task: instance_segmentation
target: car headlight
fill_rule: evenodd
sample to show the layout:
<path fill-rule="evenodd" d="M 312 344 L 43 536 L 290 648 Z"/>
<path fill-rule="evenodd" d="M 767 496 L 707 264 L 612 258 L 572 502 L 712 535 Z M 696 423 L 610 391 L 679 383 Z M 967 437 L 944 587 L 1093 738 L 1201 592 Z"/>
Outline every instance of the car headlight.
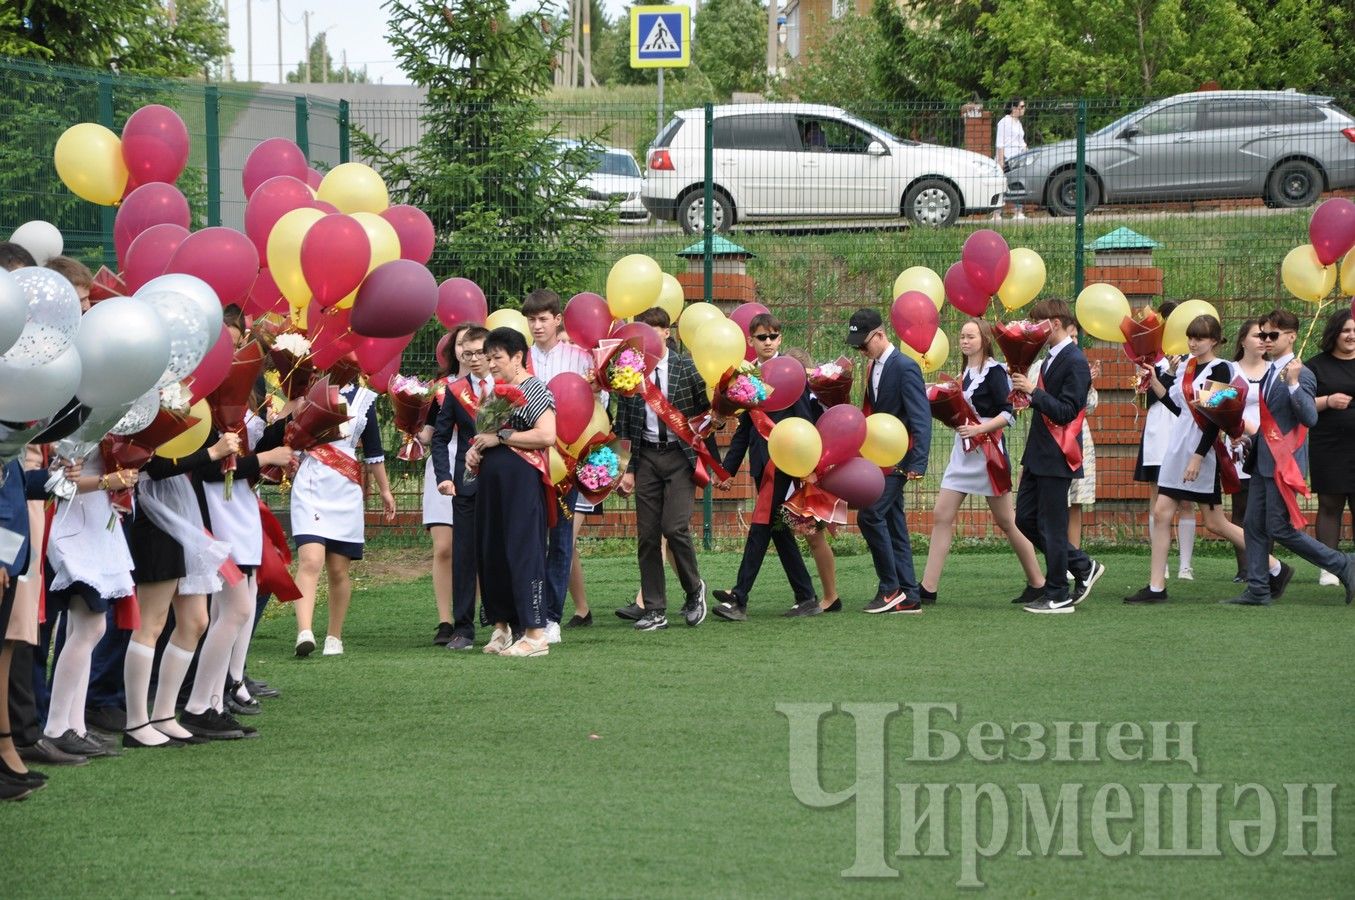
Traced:
<path fill-rule="evenodd" d="M 1022 169 L 1033 165 L 1036 157 L 1032 154 L 1022 156 L 1012 161 L 1011 166 L 1012 170 Z"/>
<path fill-rule="evenodd" d="M 968 160 L 972 167 L 979 172 L 986 175 L 1001 174 L 1001 169 L 995 161 L 984 157 L 979 157 Z"/>

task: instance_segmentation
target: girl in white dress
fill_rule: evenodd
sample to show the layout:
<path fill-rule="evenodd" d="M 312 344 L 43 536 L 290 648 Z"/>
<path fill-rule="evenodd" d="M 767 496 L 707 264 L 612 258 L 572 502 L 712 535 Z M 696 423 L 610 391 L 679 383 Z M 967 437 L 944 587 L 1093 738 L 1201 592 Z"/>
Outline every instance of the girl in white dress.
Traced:
<path fill-rule="evenodd" d="M 1234 369 L 1249 382 L 1249 390 L 1243 414 L 1245 433 L 1252 436 L 1259 431 L 1261 383 L 1270 366 L 1265 356 L 1266 344 L 1260 337 L 1264 320 L 1257 318 L 1250 318 L 1243 322 L 1239 329 L 1234 356 Z M 1239 463 L 1237 467 L 1240 488 L 1232 497 L 1230 522 L 1243 528 L 1249 493 L 1250 476 Z M 1236 551 L 1237 572 L 1234 583 L 1245 583 L 1245 552 Z M 1229 448 L 1233 450 L 1233 442 L 1229 441 Z"/>
<path fill-rule="evenodd" d="M 454 498 L 439 493 L 431 454 L 426 458 L 422 498 L 422 520 L 432 542 L 432 580 L 439 623 L 433 642 L 436 646 L 446 646 L 453 637 L 452 589 L 452 554 Z M 467 322 L 452 329 L 437 343 L 436 354 L 439 370 L 434 386 L 434 397 L 425 426 L 418 435 L 425 447 L 429 447 L 447 385 L 461 377 L 461 337 L 470 326 Z M 457 446 L 455 434 L 447 447 L 448 460 L 455 461 Z"/>

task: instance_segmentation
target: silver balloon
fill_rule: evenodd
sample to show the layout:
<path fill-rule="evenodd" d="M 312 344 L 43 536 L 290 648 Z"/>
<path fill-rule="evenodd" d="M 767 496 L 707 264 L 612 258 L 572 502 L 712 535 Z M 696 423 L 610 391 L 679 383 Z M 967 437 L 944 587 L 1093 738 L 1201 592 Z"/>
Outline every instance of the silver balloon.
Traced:
<path fill-rule="evenodd" d="M 0 358 L 0 420 L 16 422 L 28 422 L 48 416 L 60 409 L 70 401 L 80 383 L 81 363 L 78 351 L 72 345 L 44 365 L 36 366 L 18 366 L 4 358 Z"/>
<path fill-rule="evenodd" d="M 128 410 L 117 423 L 108 430 L 110 434 L 125 436 L 135 434 L 143 430 L 151 424 L 158 414 L 160 406 L 158 389 L 151 389 L 133 402 Z"/>
<path fill-rule="evenodd" d="M 23 247 L 32 255 L 39 266 L 44 266 L 52 259 L 63 254 L 63 239 L 59 230 L 53 224 L 39 220 L 34 220 L 19 226 L 10 237 L 10 241 Z"/>
<path fill-rule="evenodd" d="M 198 303 L 186 295 L 176 291 L 160 290 L 152 292 L 141 291 L 133 298 L 135 302 L 143 302 L 152 308 L 164 324 L 169 340 L 168 362 L 155 386 L 162 387 L 185 378 L 195 370 L 219 334 L 220 324 L 215 332 L 209 331 L 210 321 Z M 219 321 L 220 311 L 218 306 L 217 317 Z"/>
<path fill-rule="evenodd" d="M 130 297 L 113 297 L 97 304 L 84 315 L 74 345 L 80 354 L 83 376 L 76 395 L 83 404 L 96 408 L 129 403 L 157 384 L 170 362 L 171 336 L 162 313 L 148 302 Z"/>
<path fill-rule="evenodd" d="M 0 269 L 0 354 L 6 353 L 18 339 L 24 328 L 26 320 L 26 301 L 22 289 L 7 270 Z"/>
<path fill-rule="evenodd" d="M 219 335 L 223 323 L 222 316 L 222 306 L 214 289 L 202 279 L 192 275 L 180 273 L 174 273 L 159 276 L 146 283 L 136 293 L 137 297 L 161 291 L 173 291 L 188 296 L 202 311 L 209 333 L 213 335 Z"/>
<path fill-rule="evenodd" d="M 60 356 L 70 345 L 79 328 L 80 314 L 80 301 L 72 284 L 54 270 L 37 267 L 25 267 L 14 271 L 12 276 L 23 292 L 26 304 L 26 320 L 23 330 L 15 343 L 0 359 L 18 368 L 30 368 L 44 365 Z"/>

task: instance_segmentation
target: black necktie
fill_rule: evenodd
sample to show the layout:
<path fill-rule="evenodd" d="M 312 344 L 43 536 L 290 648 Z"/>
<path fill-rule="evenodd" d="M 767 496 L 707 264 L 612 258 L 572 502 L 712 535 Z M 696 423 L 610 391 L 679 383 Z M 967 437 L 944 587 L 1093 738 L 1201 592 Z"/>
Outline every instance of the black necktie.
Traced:
<path fill-rule="evenodd" d="M 663 444 L 668 442 L 668 433 L 666 429 L 662 418 L 655 412 L 657 427 L 657 443 Z M 654 382 L 660 393 L 667 397 L 660 375 L 660 369 L 656 366 L 654 372 Z"/>

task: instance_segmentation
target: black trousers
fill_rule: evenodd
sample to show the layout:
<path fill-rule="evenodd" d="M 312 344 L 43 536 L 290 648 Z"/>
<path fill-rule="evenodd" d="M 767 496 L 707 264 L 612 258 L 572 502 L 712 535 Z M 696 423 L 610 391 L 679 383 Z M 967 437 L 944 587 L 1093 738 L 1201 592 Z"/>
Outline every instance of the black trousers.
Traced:
<path fill-rule="evenodd" d="M 454 635 L 462 635 L 473 640 L 475 635 L 474 614 L 478 589 L 476 507 L 476 493 L 466 497 L 459 494 L 453 498 L 452 604 Z"/>
<path fill-rule="evenodd" d="M 690 521 L 694 504 L 695 485 L 692 479 L 692 466 L 681 449 L 636 448 L 635 495 L 637 538 L 637 560 L 640 571 L 642 596 L 646 610 L 666 611 L 666 577 L 661 543 L 666 538 L 685 597 L 691 598 L 700 591 L 701 582 L 697 560 L 690 533 Z"/>
<path fill-rule="evenodd" d="M 1072 478 L 1036 475 L 1023 468 L 1017 495 L 1015 513 L 1017 527 L 1045 557 L 1046 565 L 1045 599 L 1055 603 L 1068 599 L 1069 589 L 1067 573 L 1071 571 L 1075 577 L 1085 577 L 1091 570 L 1091 560 L 1084 551 L 1071 546 L 1068 540 L 1068 492 Z"/>
<path fill-rule="evenodd" d="M 494 447 L 485 453 L 479 470 L 475 518 L 478 549 L 477 562 L 483 606 L 490 621 L 507 623 L 515 632 L 545 627 L 547 622 L 546 573 L 547 531 L 547 508 L 541 477 L 536 469 L 507 447 Z"/>
<path fill-rule="evenodd" d="M 11 660 L 9 690 L 9 713 L 14 742 L 20 746 L 28 746 L 42 738 L 42 723 L 39 717 L 33 683 L 34 663 L 33 646 L 23 642 L 17 642 Z"/>
<path fill-rule="evenodd" d="M 772 492 L 773 499 L 769 524 L 754 524 L 750 526 L 733 593 L 746 604 L 763 562 L 769 543 L 774 543 L 780 561 L 792 589 L 795 604 L 816 599 L 816 594 L 795 535 L 781 519 L 782 501 L 790 488 L 791 478 L 783 473 L 777 472 L 774 476 Z"/>

